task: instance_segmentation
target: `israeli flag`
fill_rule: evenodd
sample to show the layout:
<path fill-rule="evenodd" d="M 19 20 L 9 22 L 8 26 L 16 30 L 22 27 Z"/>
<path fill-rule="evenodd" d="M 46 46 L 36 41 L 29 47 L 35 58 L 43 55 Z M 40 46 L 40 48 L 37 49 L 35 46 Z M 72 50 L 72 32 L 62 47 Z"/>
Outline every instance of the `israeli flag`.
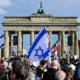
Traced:
<path fill-rule="evenodd" d="M 37 36 L 35 40 L 30 48 L 28 55 L 28 59 L 34 61 L 32 62 L 36 61 L 43 60 L 48 60 L 49 52 L 50 54 L 50 49 L 48 47 L 49 40 L 48 35 L 45 29 L 46 28 L 42 28 L 42 29 Z"/>
<path fill-rule="evenodd" d="M 0 48 L 1 50 L 4 46 L 4 34 L 0 36 Z"/>

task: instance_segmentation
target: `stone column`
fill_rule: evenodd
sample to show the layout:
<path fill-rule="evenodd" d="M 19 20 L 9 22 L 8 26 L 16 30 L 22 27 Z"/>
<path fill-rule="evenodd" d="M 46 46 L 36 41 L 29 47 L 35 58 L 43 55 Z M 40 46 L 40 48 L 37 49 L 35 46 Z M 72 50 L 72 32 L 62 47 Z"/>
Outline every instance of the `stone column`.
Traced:
<path fill-rule="evenodd" d="M 71 55 L 74 56 L 74 32 L 71 32 L 70 34 L 72 37 L 72 42 L 71 51 Z"/>
<path fill-rule="evenodd" d="M 7 58 L 9 57 L 9 32 L 8 31 L 4 31 L 4 46 L 5 44 L 4 51 L 4 57 Z"/>
<path fill-rule="evenodd" d="M 18 31 L 18 55 L 21 55 L 22 53 L 22 32 L 20 31 Z"/>
<path fill-rule="evenodd" d="M 59 32 L 58 36 L 58 40 L 61 44 L 61 32 Z M 61 46 L 59 50 L 58 49 L 58 54 L 61 59 Z"/>
<path fill-rule="evenodd" d="M 34 41 L 34 31 L 31 31 L 30 36 L 30 44 L 31 46 Z"/>
<path fill-rule="evenodd" d="M 65 45 L 65 33 L 66 32 L 62 31 L 62 35 L 60 36 L 62 36 L 61 41 L 61 57 L 65 56 L 64 55 Z"/>
<path fill-rule="evenodd" d="M 50 50 L 52 46 L 52 31 L 49 31 L 49 36 L 50 38 L 49 45 Z"/>
<path fill-rule="evenodd" d="M 75 55 L 78 55 L 79 57 L 79 51 L 78 40 L 78 32 L 76 30 L 75 35 L 75 46 L 74 51 L 75 49 Z"/>

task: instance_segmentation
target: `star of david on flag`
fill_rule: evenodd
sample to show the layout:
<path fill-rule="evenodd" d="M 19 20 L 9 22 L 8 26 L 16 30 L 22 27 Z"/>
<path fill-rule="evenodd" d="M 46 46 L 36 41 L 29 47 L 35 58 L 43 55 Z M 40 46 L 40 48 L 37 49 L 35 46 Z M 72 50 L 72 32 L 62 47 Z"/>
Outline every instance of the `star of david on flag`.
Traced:
<path fill-rule="evenodd" d="M 37 37 L 31 46 L 29 50 L 28 56 L 28 60 L 29 59 L 33 61 L 46 60 L 48 60 L 48 57 L 50 53 L 50 49 L 48 48 L 49 38 L 47 37 L 49 37 L 45 29 L 46 28 L 42 28 L 42 29 L 39 33 Z"/>
<path fill-rule="evenodd" d="M 42 50 L 40 46 L 38 49 L 35 49 L 36 53 L 35 56 L 36 56 L 40 59 L 43 55 L 43 48 Z"/>

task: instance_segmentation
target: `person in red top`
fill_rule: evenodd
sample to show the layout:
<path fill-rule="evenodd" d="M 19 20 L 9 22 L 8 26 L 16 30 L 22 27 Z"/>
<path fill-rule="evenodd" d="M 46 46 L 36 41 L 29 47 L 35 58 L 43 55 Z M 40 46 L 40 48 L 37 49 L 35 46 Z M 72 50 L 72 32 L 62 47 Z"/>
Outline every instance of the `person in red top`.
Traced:
<path fill-rule="evenodd" d="M 3 62 L 3 60 L 1 60 L 0 63 L 0 80 L 7 80 L 7 78 L 5 74 L 5 68 Z"/>

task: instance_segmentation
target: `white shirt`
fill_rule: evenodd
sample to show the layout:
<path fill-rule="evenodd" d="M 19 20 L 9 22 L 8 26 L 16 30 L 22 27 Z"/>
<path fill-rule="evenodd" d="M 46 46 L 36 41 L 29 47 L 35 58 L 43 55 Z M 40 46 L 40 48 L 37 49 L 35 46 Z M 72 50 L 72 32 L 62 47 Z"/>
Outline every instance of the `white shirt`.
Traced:
<path fill-rule="evenodd" d="M 12 68 L 12 62 L 9 62 L 8 68 L 9 67 L 11 70 Z"/>
<path fill-rule="evenodd" d="M 8 62 L 4 61 L 3 63 L 5 68 L 5 70 L 8 66 Z"/>

